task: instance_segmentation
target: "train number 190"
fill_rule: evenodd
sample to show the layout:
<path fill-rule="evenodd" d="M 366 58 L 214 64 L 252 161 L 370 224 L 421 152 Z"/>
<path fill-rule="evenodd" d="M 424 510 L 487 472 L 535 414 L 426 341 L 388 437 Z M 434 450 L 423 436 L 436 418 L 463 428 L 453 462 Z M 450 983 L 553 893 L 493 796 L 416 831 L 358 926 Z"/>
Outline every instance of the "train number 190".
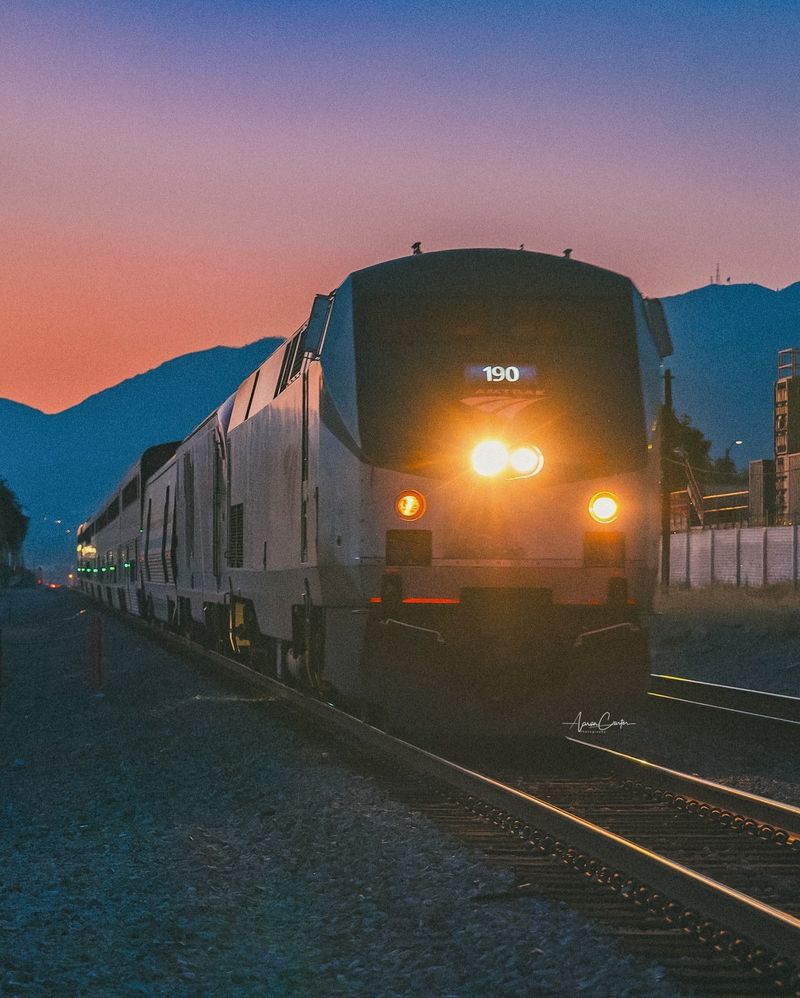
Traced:
<path fill-rule="evenodd" d="M 517 382 L 520 378 L 520 369 L 515 366 L 510 366 L 506 367 L 498 365 L 490 365 L 482 368 L 482 372 L 485 374 L 487 382 Z"/>

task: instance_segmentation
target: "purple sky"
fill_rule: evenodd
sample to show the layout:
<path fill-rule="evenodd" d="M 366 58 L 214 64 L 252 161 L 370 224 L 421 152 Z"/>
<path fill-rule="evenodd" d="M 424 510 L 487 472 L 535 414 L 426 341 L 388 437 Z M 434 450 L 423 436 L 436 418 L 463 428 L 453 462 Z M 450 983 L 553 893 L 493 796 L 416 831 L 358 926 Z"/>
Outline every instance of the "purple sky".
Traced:
<path fill-rule="evenodd" d="M 7 1 L 0 8 L 0 120 L 2 124 L 0 318 L 0 394 L 52 412 L 177 354 L 218 344 L 242 344 L 264 335 L 287 335 L 305 319 L 314 293 L 329 290 L 356 268 L 407 253 L 416 239 L 428 250 L 458 246 L 520 246 L 555 253 L 570 245 L 575 257 L 628 273 L 646 295 L 675 294 L 707 282 L 719 260 L 723 278 L 780 287 L 800 279 L 798 210 L 800 5 L 794 2 L 662 3 L 374 3 L 370 2 L 72 3 Z"/>

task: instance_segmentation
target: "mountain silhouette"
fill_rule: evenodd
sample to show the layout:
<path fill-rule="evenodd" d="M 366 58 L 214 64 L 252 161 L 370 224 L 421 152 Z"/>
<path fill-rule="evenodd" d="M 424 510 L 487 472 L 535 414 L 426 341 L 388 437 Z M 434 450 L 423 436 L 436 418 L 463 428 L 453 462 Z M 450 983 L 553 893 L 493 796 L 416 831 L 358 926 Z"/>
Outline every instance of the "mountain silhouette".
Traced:
<path fill-rule="evenodd" d="M 676 296 L 663 299 L 674 347 L 674 356 L 667 361 L 673 372 L 674 405 L 678 414 L 688 414 L 693 422 L 712 442 L 712 456 L 721 456 L 730 447 L 730 456 L 741 469 L 748 461 L 773 456 L 773 387 L 777 374 L 777 354 L 780 349 L 800 345 L 800 285 L 799 281 L 777 292 L 755 284 L 731 285 L 713 284 Z M 733 444 L 739 438 L 744 442 L 740 447 Z"/>
<path fill-rule="evenodd" d="M 52 415 L 7 399 L 0 399 L 0 471 L 31 519 L 24 550 L 26 563 L 31 567 L 42 566 L 60 576 L 74 560 L 74 533 L 76 525 L 109 495 L 126 469 L 152 444 L 183 438 L 238 387 L 242 380 L 284 341 L 268 337 L 240 348 L 219 347 L 184 355 L 91 396 L 79 404 Z"/>

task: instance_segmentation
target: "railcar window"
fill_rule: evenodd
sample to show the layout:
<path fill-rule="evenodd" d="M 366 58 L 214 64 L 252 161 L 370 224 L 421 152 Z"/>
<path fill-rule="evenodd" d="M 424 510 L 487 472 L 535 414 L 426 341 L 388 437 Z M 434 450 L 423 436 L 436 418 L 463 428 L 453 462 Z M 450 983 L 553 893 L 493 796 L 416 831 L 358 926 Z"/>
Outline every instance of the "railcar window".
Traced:
<path fill-rule="evenodd" d="M 305 345 L 307 330 L 306 326 L 297 337 L 297 344 L 288 380 L 291 381 L 298 376 L 300 372 L 305 351 Z"/>
<path fill-rule="evenodd" d="M 287 345 L 282 362 L 281 370 L 276 387 L 275 396 L 281 393 L 286 387 L 299 373 L 302 364 L 306 326 L 294 335 Z"/>
<path fill-rule="evenodd" d="M 275 397 L 283 390 L 287 381 L 287 376 L 288 372 L 291 368 L 291 364 L 296 343 L 295 338 L 292 338 L 285 347 L 280 372 L 276 386 Z"/>
<path fill-rule="evenodd" d="M 255 374 L 244 418 L 245 420 L 249 417 L 253 402 L 261 371 L 258 369 Z"/>

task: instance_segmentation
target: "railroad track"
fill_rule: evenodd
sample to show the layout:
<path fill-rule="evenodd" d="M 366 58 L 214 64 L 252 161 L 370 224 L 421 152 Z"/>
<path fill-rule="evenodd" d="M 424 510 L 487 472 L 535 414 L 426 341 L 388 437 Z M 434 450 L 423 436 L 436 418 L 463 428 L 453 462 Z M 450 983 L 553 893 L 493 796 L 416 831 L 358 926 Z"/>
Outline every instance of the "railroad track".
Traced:
<path fill-rule="evenodd" d="M 796 730 L 800 723 L 800 698 L 702 682 L 668 675 L 651 674 L 649 696 L 675 702 L 683 705 L 751 718 L 756 721 L 767 721 L 786 726 L 787 730 Z"/>
<path fill-rule="evenodd" d="M 581 779 L 569 774 L 504 778 L 473 771 L 380 731 L 321 701 L 308 698 L 237 661 L 189 645 L 184 639 L 161 633 L 165 642 L 263 688 L 313 723 L 345 736 L 345 746 L 358 754 L 361 763 L 392 783 L 392 788 L 463 841 L 480 847 L 490 860 L 514 868 L 517 887 L 499 896 L 474 898 L 476 903 L 511 903 L 530 894 L 557 898 L 601 923 L 627 950 L 661 963 L 676 980 L 691 985 L 700 995 L 800 994 L 800 810 L 671 771 L 571 739 L 564 743 L 594 771 Z"/>
<path fill-rule="evenodd" d="M 800 854 L 800 808 L 676 770 L 608 748 L 569 737 L 568 742 L 586 758 L 593 759 L 599 770 L 610 772 L 620 781 L 639 792 L 692 814 L 715 821 L 728 828 L 788 847 Z M 794 901 L 800 907 L 800 895 Z"/>

